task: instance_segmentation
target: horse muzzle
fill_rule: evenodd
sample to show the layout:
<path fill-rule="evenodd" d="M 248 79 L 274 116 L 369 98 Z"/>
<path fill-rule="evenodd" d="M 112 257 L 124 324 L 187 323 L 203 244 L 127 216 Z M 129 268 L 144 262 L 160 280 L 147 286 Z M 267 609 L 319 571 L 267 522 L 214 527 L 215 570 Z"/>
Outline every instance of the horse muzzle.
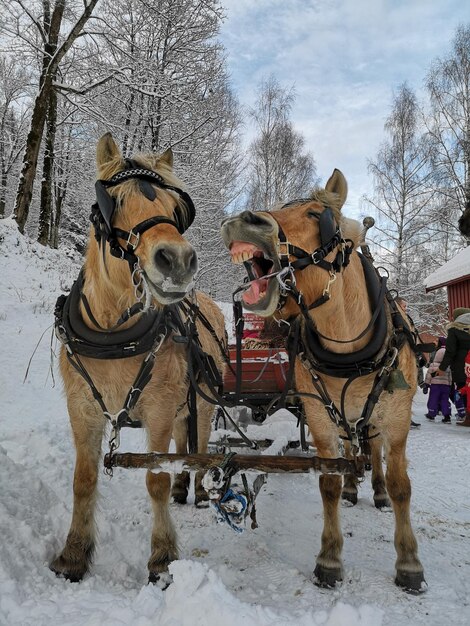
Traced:
<path fill-rule="evenodd" d="M 268 214 L 245 211 L 238 215 L 224 220 L 221 226 L 222 237 L 226 246 L 230 251 L 232 262 L 236 264 L 243 264 L 248 274 L 248 282 L 242 298 L 244 308 L 264 316 L 272 315 L 276 309 L 279 299 L 279 285 L 275 275 L 281 268 L 276 244 L 278 240 L 278 226 L 274 219 Z"/>
<path fill-rule="evenodd" d="M 198 269 L 198 262 L 195 249 L 188 243 L 183 244 L 159 243 L 152 251 L 152 261 L 144 267 L 145 274 L 154 297 L 162 304 L 171 304 L 182 300 L 193 286 L 193 282 Z"/>

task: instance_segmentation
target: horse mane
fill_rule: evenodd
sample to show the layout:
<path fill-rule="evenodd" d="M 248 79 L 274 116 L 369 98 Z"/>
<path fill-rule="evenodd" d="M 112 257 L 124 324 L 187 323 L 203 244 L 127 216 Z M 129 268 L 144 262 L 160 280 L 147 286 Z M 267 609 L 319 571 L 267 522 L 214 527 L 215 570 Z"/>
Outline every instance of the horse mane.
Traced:
<path fill-rule="evenodd" d="M 174 173 L 171 166 L 157 155 L 153 154 L 143 154 L 139 153 L 131 158 L 137 165 L 155 172 L 161 176 L 166 184 L 180 189 L 185 190 L 185 186 L 182 182 Z M 141 196 L 141 192 L 139 188 L 139 181 L 135 179 L 131 179 L 122 183 L 118 188 L 111 188 L 107 191 L 116 198 L 118 206 L 127 202 L 131 202 Z M 125 162 L 120 156 L 103 164 L 98 170 L 98 178 L 107 180 L 125 168 Z M 180 206 L 187 210 L 185 204 L 178 195 L 170 190 L 166 190 L 167 193 L 173 196 Z M 162 202 L 164 207 L 171 211 L 173 210 L 169 202 Z"/>

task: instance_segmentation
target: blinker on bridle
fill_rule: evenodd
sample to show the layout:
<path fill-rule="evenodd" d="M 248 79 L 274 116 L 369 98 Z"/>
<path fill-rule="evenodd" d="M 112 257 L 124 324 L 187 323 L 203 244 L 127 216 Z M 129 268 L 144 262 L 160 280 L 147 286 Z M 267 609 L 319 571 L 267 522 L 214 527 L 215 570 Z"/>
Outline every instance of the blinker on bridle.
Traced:
<path fill-rule="evenodd" d="M 104 254 L 104 242 L 108 240 L 111 255 L 128 262 L 132 273 L 135 265 L 138 261 L 135 251 L 139 243 L 141 235 L 151 228 L 160 224 L 169 224 L 175 227 L 180 234 L 184 233 L 194 220 L 195 214 L 195 207 L 189 194 L 177 187 L 167 184 L 161 175 L 153 171 L 140 166 L 134 160 L 126 159 L 126 168 L 112 177 L 108 180 L 96 180 L 95 187 L 97 202 L 92 205 L 90 220 L 93 224 L 97 241 L 102 244 Z M 117 204 L 115 198 L 108 193 L 108 189 L 132 179 L 138 180 L 139 190 L 148 200 L 153 201 L 158 196 L 155 187 L 175 192 L 179 197 L 179 201 L 173 212 L 173 219 L 163 216 L 154 216 L 143 221 L 132 227 L 130 231 L 125 231 L 113 226 L 113 219 Z M 126 248 L 122 247 L 118 241 L 118 237 L 126 242 Z"/>

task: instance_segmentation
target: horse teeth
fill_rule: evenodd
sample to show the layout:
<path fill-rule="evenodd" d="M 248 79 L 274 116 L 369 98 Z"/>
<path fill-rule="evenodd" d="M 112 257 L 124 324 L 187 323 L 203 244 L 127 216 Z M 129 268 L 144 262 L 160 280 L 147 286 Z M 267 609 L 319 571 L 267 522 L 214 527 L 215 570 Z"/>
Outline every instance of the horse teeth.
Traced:
<path fill-rule="evenodd" d="M 247 251 L 242 251 L 244 252 L 237 253 L 232 255 L 231 258 L 232 263 L 237 264 L 241 264 L 251 259 L 252 257 L 251 253 Z"/>

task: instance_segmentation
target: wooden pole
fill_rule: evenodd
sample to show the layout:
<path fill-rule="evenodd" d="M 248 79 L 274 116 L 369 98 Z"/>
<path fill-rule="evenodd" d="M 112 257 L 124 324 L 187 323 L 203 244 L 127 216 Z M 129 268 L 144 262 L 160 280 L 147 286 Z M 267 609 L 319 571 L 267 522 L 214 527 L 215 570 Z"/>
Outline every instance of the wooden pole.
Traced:
<path fill-rule="evenodd" d="M 239 471 L 254 470 L 266 473 L 299 473 L 320 472 L 324 474 L 352 474 L 359 477 L 364 475 L 364 461 L 361 457 L 353 461 L 343 458 L 332 459 L 308 456 L 248 455 L 236 454 L 229 463 Z M 222 454 L 187 454 L 133 453 L 121 453 L 111 455 L 105 454 L 104 464 L 107 469 L 111 469 L 115 467 L 155 469 L 168 472 L 179 472 L 190 469 L 207 469 L 222 464 L 227 457 Z"/>

